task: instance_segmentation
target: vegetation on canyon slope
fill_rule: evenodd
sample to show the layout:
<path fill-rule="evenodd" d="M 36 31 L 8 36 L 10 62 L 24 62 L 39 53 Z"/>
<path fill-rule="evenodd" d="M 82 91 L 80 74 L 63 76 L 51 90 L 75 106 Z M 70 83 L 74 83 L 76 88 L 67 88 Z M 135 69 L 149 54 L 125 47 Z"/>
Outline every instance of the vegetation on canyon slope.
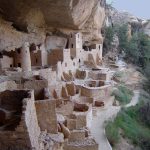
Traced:
<path fill-rule="evenodd" d="M 133 94 L 133 92 L 125 86 L 123 85 L 119 85 L 118 88 L 113 91 L 112 95 L 116 97 L 114 98 L 120 102 L 120 104 L 124 105 L 129 103 L 131 101 Z"/>
<path fill-rule="evenodd" d="M 138 146 L 143 150 L 149 150 L 150 148 L 150 96 L 141 95 L 140 99 L 140 103 L 133 107 L 127 108 L 122 108 L 120 112 L 118 114 L 114 121 L 109 121 L 106 127 L 106 134 L 112 146 L 116 147 L 115 146 L 119 141 L 121 137 L 129 139 L 133 144 L 133 145 Z M 104 37 L 106 38 L 106 42 L 110 40 L 108 48 L 112 46 L 112 37 L 116 34 L 118 35 L 119 41 L 119 49 L 120 53 L 123 49 L 126 54 L 125 60 L 131 63 L 132 63 L 138 67 L 139 69 L 147 79 L 146 82 L 143 82 L 143 87 L 145 91 L 150 92 L 150 39 L 148 36 L 141 32 L 136 32 L 132 33 L 132 37 L 128 40 L 127 32 L 128 30 L 127 25 L 117 25 L 114 27 L 108 27 L 106 30 L 105 34 L 108 34 Z M 123 97 L 124 93 L 119 95 L 119 99 L 120 101 L 124 101 L 125 97 Z"/>
<path fill-rule="evenodd" d="M 112 27 L 107 27 L 105 30 L 105 42 L 108 46 L 108 48 L 112 47 L 114 33 L 115 34 L 118 36 L 119 40 L 119 45 L 118 49 L 120 53 L 123 49 L 126 55 L 126 60 L 129 61 L 138 66 L 142 68 L 141 69 L 145 74 L 149 76 L 150 74 L 150 38 L 145 34 L 141 31 L 142 32 L 136 32 L 132 33 L 132 36 L 129 40 L 127 35 L 128 31 L 128 27 L 125 23 L 124 25 L 116 25 Z"/>
<path fill-rule="evenodd" d="M 113 122 L 109 121 L 106 127 L 106 135 L 111 145 L 115 147 L 115 146 L 119 141 L 121 137 L 130 139 L 133 144 L 142 148 L 142 150 L 149 150 L 150 148 L 150 127 L 149 129 L 150 121 L 150 116 L 149 118 L 150 112 L 150 103 L 148 103 L 149 98 L 147 98 L 143 96 L 141 96 L 140 100 L 141 102 L 137 105 L 133 107 L 127 108 L 122 108 L 122 109 L 118 114 L 114 121 Z"/>

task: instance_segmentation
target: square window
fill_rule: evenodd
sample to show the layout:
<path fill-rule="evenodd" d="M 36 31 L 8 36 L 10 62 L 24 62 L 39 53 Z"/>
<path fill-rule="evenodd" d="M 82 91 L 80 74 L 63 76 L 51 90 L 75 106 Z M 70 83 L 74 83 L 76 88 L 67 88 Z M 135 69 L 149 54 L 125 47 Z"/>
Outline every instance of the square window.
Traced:
<path fill-rule="evenodd" d="M 17 49 L 18 54 L 22 53 L 21 52 L 21 49 Z"/>
<path fill-rule="evenodd" d="M 21 67 L 21 63 L 18 63 L 18 67 Z"/>

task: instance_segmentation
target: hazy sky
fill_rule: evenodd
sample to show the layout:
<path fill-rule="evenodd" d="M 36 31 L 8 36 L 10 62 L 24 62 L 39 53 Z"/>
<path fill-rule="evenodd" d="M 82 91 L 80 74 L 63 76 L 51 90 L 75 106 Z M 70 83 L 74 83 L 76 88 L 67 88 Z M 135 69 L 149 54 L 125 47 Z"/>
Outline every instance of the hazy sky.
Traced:
<path fill-rule="evenodd" d="M 127 11 L 136 16 L 142 18 L 146 19 L 150 19 L 150 0 L 108 0 L 106 1 L 110 3 L 113 1 L 113 6 L 119 10 L 123 10 Z"/>

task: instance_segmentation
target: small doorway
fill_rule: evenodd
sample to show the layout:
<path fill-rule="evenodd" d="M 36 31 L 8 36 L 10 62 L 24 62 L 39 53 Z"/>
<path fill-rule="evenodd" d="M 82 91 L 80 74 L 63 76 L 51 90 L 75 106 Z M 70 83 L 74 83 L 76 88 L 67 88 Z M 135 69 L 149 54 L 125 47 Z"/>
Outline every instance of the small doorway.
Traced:
<path fill-rule="evenodd" d="M 36 57 L 36 65 L 38 63 L 38 59 Z"/>
<path fill-rule="evenodd" d="M 21 63 L 18 63 L 18 67 L 21 67 Z"/>

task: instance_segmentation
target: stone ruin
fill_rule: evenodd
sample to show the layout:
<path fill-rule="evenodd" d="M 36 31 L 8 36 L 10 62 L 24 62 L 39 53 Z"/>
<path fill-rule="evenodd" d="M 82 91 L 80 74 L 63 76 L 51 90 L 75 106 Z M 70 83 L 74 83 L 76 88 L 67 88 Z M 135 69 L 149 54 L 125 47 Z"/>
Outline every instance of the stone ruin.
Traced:
<path fill-rule="evenodd" d="M 4 150 L 8 149 L 17 150 L 22 149 L 24 150 L 33 148 L 37 149 L 41 148 L 39 146 L 38 140 L 40 133 L 40 129 L 38 125 L 36 111 L 34 103 L 34 98 L 33 91 L 21 90 L 15 90 L 13 91 L 7 90 L 0 93 L 0 142 L 0 148 L 4 149 Z"/>
<path fill-rule="evenodd" d="M 114 99 L 111 97 L 112 85 L 112 80 L 111 82 L 112 75 L 111 71 L 103 66 L 102 51 L 102 43 L 95 44 L 85 48 L 83 48 L 82 39 L 82 33 L 72 33 L 68 40 L 68 49 L 50 49 L 48 52 L 45 48 L 45 44 L 48 46 L 48 43 L 44 43 L 42 45 L 38 45 L 26 43 L 20 48 L 15 49 L 11 51 L 5 51 L 1 52 L 0 63 L 0 69 L 1 73 L 0 82 L 0 149 L 3 150 L 69 150 L 98 150 L 98 145 L 90 132 L 92 125 L 93 107 L 105 107 L 108 102 L 112 104 Z"/>

